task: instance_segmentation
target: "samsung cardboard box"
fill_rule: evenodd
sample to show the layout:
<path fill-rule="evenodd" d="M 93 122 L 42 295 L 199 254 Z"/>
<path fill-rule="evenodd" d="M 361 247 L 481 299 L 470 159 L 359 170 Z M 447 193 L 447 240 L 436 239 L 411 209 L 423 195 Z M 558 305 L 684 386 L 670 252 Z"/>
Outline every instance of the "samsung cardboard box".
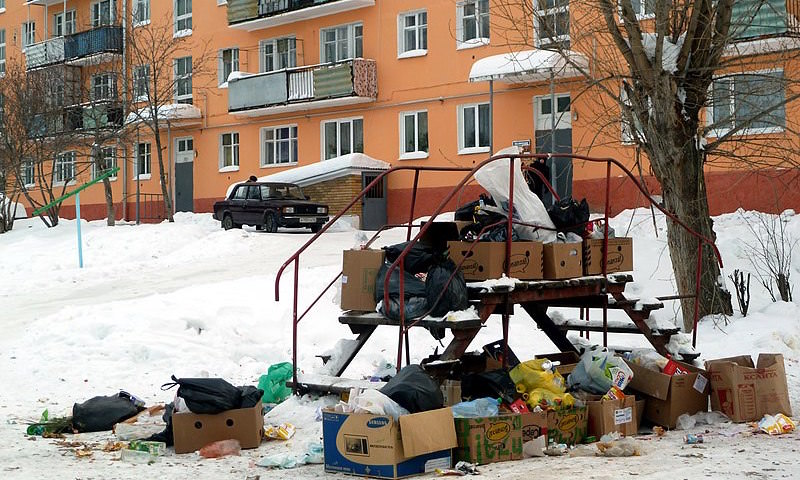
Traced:
<path fill-rule="evenodd" d="M 644 418 L 658 425 L 669 428 L 674 428 L 677 424 L 677 418 L 684 413 L 691 415 L 700 412 L 708 411 L 708 405 L 710 389 L 709 373 L 703 370 L 681 362 L 677 362 L 681 368 L 687 370 L 688 374 L 671 376 L 658 371 L 648 369 L 631 362 L 626 362 L 633 372 L 634 376 L 627 388 L 634 390 L 645 396 L 646 404 Z"/>
<path fill-rule="evenodd" d="M 583 262 L 582 243 L 553 243 L 545 244 L 543 248 L 543 270 L 544 278 L 553 280 L 579 277 L 583 275 Z"/>
<path fill-rule="evenodd" d="M 546 434 L 548 441 L 570 445 L 581 444 L 587 435 L 588 423 L 588 407 L 572 407 L 553 410 L 522 414 L 523 428 L 523 443 L 533 439 L 542 434 Z"/>
<path fill-rule="evenodd" d="M 637 402 L 634 395 L 628 395 L 621 399 L 604 399 L 598 395 L 586 395 L 584 399 L 588 410 L 588 436 L 594 436 L 598 439 L 604 435 L 613 432 L 618 432 L 624 436 L 636 435 L 638 428 Z"/>
<path fill-rule="evenodd" d="M 435 410 L 402 416 L 396 421 L 391 416 L 323 411 L 323 441 L 326 472 L 358 475 L 380 478 L 396 479 L 434 471 L 438 468 L 446 469 L 451 467 L 451 449 L 457 445 L 452 412 L 449 407 Z"/>
<path fill-rule="evenodd" d="M 500 278 L 505 272 L 506 242 L 475 242 L 477 243 L 452 241 L 448 242 L 449 256 L 457 265 L 464 259 L 461 269 L 465 279 L 469 281 L 479 281 Z M 518 242 L 511 242 L 511 249 L 510 276 L 517 279 L 526 280 L 543 279 L 542 254 L 543 245 L 538 242 Z"/>
<path fill-rule="evenodd" d="M 743 356 L 707 361 L 706 366 L 711 378 L 711 406 L 713 410 L 722 412 L 735 422 L 758 421 L 766 414 L 782 413 L 788 416 L 792 416 L 783 356 L 779 354 L 760 354 L 756 366 L 750 356 Z"/>
<path fill-rule="evenodd" d="M 368 250 L 344 250 L 343 255 L 343 261 L 341 285 L 341 306 L 342 310 L 374 311 L 376 307 L 375 290 L 377 274 L 384 262 L 385 252 L 381 250 Z"/>
<path fill-rule="evenodd" d="M 633 271 L 633 238 L 622 237 L 620 238 L 608 238 L 607 273 L 629 271 Z M 598 275 L 602 274 L 603 251 L 603 239 L 588 239 L 583 242 L 584 264 L 584 274 L 589 275 Z"/>
<path fill-rule="evenodd" d="M 217 414 L 196 414 L 188 412 L 176 413 L 172 416 L 175 452 L 179 454 L 194 452 L 211 443 L 218 441 L 231 439 L 238 440 L 242 449 L 256 448 L 261 444 L 263 433 L 263 418 L 262 405 L 260 401 L 255 407 L 230 410 Z"/>
<path fill-rule="evenodd" d="M 458 442 L 458 447 L 454 452 L 454 460 L 482 464 L 522 459 L 522 433 L 523 423 L 521 414 L 508 414 L 491 417 L 463 418 L 455 418 L 455 425 Z"/>

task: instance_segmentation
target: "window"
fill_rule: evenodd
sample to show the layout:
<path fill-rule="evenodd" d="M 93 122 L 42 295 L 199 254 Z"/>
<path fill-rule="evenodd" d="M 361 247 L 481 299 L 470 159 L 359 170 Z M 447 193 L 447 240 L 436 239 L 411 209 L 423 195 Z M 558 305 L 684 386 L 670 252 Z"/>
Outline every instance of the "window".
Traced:
<path fill-rule="evenodd" d="M 136 162 L 136 173 L 137 177 L 147 176 L 149 178 L 151 171 L 151 143 L 137 143 Z"/>
<path fill-rule="evenodd" d="M 488 151 L 490 143 L 490 125 L 489 103 L 480 103 L 482 104 L 463 105 L 459 106 L 459 153 L 476 153 Z"/>
<path fill-rule="evenodd" d="M 427 111 L 419 111 L 417 112 L 411 112 L 401 113 L 400 117 L 401 121 L 400 129 L 401 149 L 401 158 L 423 158 L 427 157 L 428 151 L 428 116 Z"/>
<path fill-rule="evenodd" d="M 114 74 L 110 73 L 96 74 L 92 78 L 92 100 L 103 100 L 116 98 L 116 78 Z"/>
<path fill-rule="evenodd" d="M 231 133 L 225 133 L 220 136 L 220 153 L 219 166 L 221 170 L 227 167 L 237 167 L 238 170 L 239 162 L 239 132 L 233 132 Z"/>
<path fill-rule="evenodd" d="M 146 101 L 148 98 L 149 89 L 150 65 L 141 65 L 135 67 L 133 71 L 133 93 L 134 101 Z"/>
<path fill-rule="evenodd" d="M 328 159 L 356 152 L 363 153 L 363 118 L 356 119 L 338 120 L 323 122 L 323 146 L 324 159 Z"/>
<path fill-rule="evenodd" d="M 655 6 L 656 0 L 632 0 L 632 6 L 634 12 L 638 18 L 651 17 L 655 15 Z"/>
<path fill-rule="evenodd" d="M 298 130 L 296 125 L 291 126 L 273 127 L 269 127 L 261 129 L 262 143 L 263 147 L 261 157 L 261 166 L 288 164 L 292 164 L 297 162 L 298 140 Z"/>
<path fill-rule="evenodd" d="M 26 22 L 22 24 L 22 46 L 23 48 L 31 45 L 35 43 L 35 22 L 31 21 L 32 22 Z"/>
<path fill-rule="evenodd" d="M 543 47 L 550 45 L 568 47 L 570 38 L 569 5 L 569 0 L 534 0 L 536 28 L 536 40 L 538 45 Z"/>
<path fill-rule="evenodd" d="M 0 29 L 0 76 L 5 74 L 6 70 L 6 29 Z"/>
<path fill-rule="evenodd" d="M 6 4 L 5 0 L 0 0 L 0 9 L 4 9 L 6 8 Z"/>
<path fill-rule="evenodd" d="M 328 63 L 337 62 L 353 58 L 358 58 L 362 56 L 363 52 L 363 25 L 359 23 L 356 24 L 344 25 L 321 30 L 321 39 L 323 63 Z"/>
<path fill-rule="evenodd" d="M 267 72 L 289 68 L 296 66 L 296 39 L 292 37 L 262 40 L 259 45 L 261 62 L 260 67 L 260 72 Z"/>
<path fill-rule="evenodd" d="M 239 48 L 230 48 L 228 49 L 219 50 L 219 66 L 218 70 L 219 74 L 219 79 L 218 81 L 220 85 L 227 83 L 229 75 L 234 71 L 239 71 Z"/>
<path fill-rule="evenodd" d="M 114 19 L 114 9 L 112 4 L 112 0 L 99 0 L 101 1 L 91 4 L 91 20 L 93 28 L 106 25 L 111 25 Z"/>
<path fill-rule="evenodd" d="M 175 85 L 176 90 L 175 95 L 177 104 L 178 103 L 192 104 L 192 56 L 175 59 L 175 76 L 176 80 Z"/>
<path fill-rule="evenodd" d="M 457 4 L 457 39 L 459 42 L 476 45 L 487 43 L 490 37 L 490 23 L 489 0 L 468 0 Z"/>
<path fill-rule="evenodd" d="M 53 37 L 59 37 L 76 33 L 76 13 L 74 9 L 69 11 L 56 13 L 54 16 Z"/>
<path fill-rule="evenodd" d="M 27 160 L 23 162 L 22 171 L 22 179 L 24 187 L 29 187 L 35 185 L 35 166 L 33 160 Z"/>
<path fill-rule="evenodd" d="M 101 174 L 117 166 L 117 160 L 116 149 L 113 147 L 102 147 L 100 154 L 100 160 L 103 166 L 100 170 L 94 161 L 92 165 L 92 174 L 93 178 L 97 178 Z M 114 175 L 111 179 L 117 178 Z"/>
<path fill-rule="evenodd" d="M 151 17 L 150 6 L 150 0 L 135 0 L 133 4 L 132 20 L 134 25 L 140 25 L 149 23 Z"/>
<path fill-rule="evenodd" d="M 175 0 L 175 32 L 192 31 L 192 0 Z"/>
<path fill-rule="evenodd" d="M 400 55 L 410 52 L 423 51 L 427 51 L 427 13 L 425 11 L 400 14 L 398 27 L 399 37 L 398 42 Z"/>
<path fill-rule="evenodd" d="M 72 151 L 57 154 L 54 171 L 54 183 L 66 183 L 74 179 L 75 175 L 76 152 Z"/>
<path fill-rule="evenodd" d="M 784 75 L 782 70 L 768 72 L 741 74 L 716 78 L 713 83 L 713 94 L 711 110 L 711 118 L 716 131 L 720 133 L 737 128 L 743 129 L 743 133 L 766 133 L 772 131 L 782 131 L 786 125 L 785 94 Z"/>

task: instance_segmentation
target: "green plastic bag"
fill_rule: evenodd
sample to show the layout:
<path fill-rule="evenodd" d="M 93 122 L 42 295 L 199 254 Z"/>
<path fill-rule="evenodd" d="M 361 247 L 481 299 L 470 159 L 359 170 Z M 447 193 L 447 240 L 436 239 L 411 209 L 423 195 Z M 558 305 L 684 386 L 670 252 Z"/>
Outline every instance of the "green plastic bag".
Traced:
<path fill-rule="evenodd" d="M 292 378 L 292 364 L 288 362 L 285 362 L 272 365 L 268 368 L 268 374 L 260 376 L 258 387 L 264 391 L 262 399 L 262 403 L 281 403 L 291 395 L 291 389 L 286 386 L 286 381 Z"/>

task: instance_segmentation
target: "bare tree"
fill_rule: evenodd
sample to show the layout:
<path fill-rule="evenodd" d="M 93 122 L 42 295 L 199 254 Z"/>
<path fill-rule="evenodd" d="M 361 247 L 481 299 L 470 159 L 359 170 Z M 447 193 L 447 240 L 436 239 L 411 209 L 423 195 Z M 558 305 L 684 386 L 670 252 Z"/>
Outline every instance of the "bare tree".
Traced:
<path fill-rule="evenodd" d="M 709 211 L 704 168 L 708 165 L 749 168 L 798 166 L 793 160 L 799 150 L 797 116 L 792 115 L 800 90 L 786 87 L 789 82 L 797 83 L 787 66 L 786 75 L 774 71 L 796 55 L 779 41 L 764 41 L 761 34 L 780 33 L 780 25 L 765 24 L 761 15 L 774 7 L 767 1 L 742 2 L 732 16 L 734 0 L 557 0 L 553 2 L 521 0 L 492 0 L 494 26 L 511 51 L 530 47 L 551 49 L 581 76 L 569 88 L 578 88 L 577 96 L 595 104 L 581 114 L 594 128 L 593 137 L 582 141 L 589 153 L 596 147 L 619 147 L 622 141 L 635 145 L 648 161 L 652 173 L 660 184 L 665 207 L 694 231 L 711 240 L 716 239 Z M 693 294 L 696 286 L 698 239 L 672 221 L 668 223 L 668 243 L 678 290 L 683 294 Z M 702 250 L 699 307 L 700 316 L 715 313 L 732 314 L 731 295 L 719 279 L 721 274 L 711 248 Z M 695 304 L 691 297 L 681 301 L 685 331 L 691 331 Z M 747 44 L 737 42 L 743 37 L 757 40 Z M 773 48 L 766 56 L 762 50 Z"/>
<path fill-rule="evenodd" d="M 794 237 L 787 227 L 790 220 L 790 216 L 755 213 L 755 222 L 743 216 L 746 224 L 752 235 L 752 240 L 746 243 L 748 254 L 748 259 L 755 270 L 762 284 L 770 294 L 774 301 L 792 302 L 793 287 L 791 283 L 792 258 L 800 240 Z"/>

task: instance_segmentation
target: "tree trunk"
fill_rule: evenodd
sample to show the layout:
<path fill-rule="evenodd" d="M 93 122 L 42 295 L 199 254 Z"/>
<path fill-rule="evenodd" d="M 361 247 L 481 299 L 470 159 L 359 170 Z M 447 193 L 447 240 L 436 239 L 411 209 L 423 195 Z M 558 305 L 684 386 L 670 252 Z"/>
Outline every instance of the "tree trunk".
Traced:
<path fill-rule="evenodd" d="M 113 202 L 113 197 L 111 184 L 109 179 L 107 177 L 102 180 L 106 205 L 107 215 L 107 226 L 115 226 L 115 210 Z M 101 154 L 102 150 L 95 144 L 92 149 L 92 160 L 98 172 L 105 172 L 110 166 L 105 164 Z"/>
<path fill-rule="evenodd" d="M 157 156 L 159 165 L 160 183 L 167 217 L 169 222 L 174 222 L 174 219 L 172 211 L 172 204 L 168 188 L 164 165 L 160 134 L 159 128 L 157 126 L 154 128 Z"/>

